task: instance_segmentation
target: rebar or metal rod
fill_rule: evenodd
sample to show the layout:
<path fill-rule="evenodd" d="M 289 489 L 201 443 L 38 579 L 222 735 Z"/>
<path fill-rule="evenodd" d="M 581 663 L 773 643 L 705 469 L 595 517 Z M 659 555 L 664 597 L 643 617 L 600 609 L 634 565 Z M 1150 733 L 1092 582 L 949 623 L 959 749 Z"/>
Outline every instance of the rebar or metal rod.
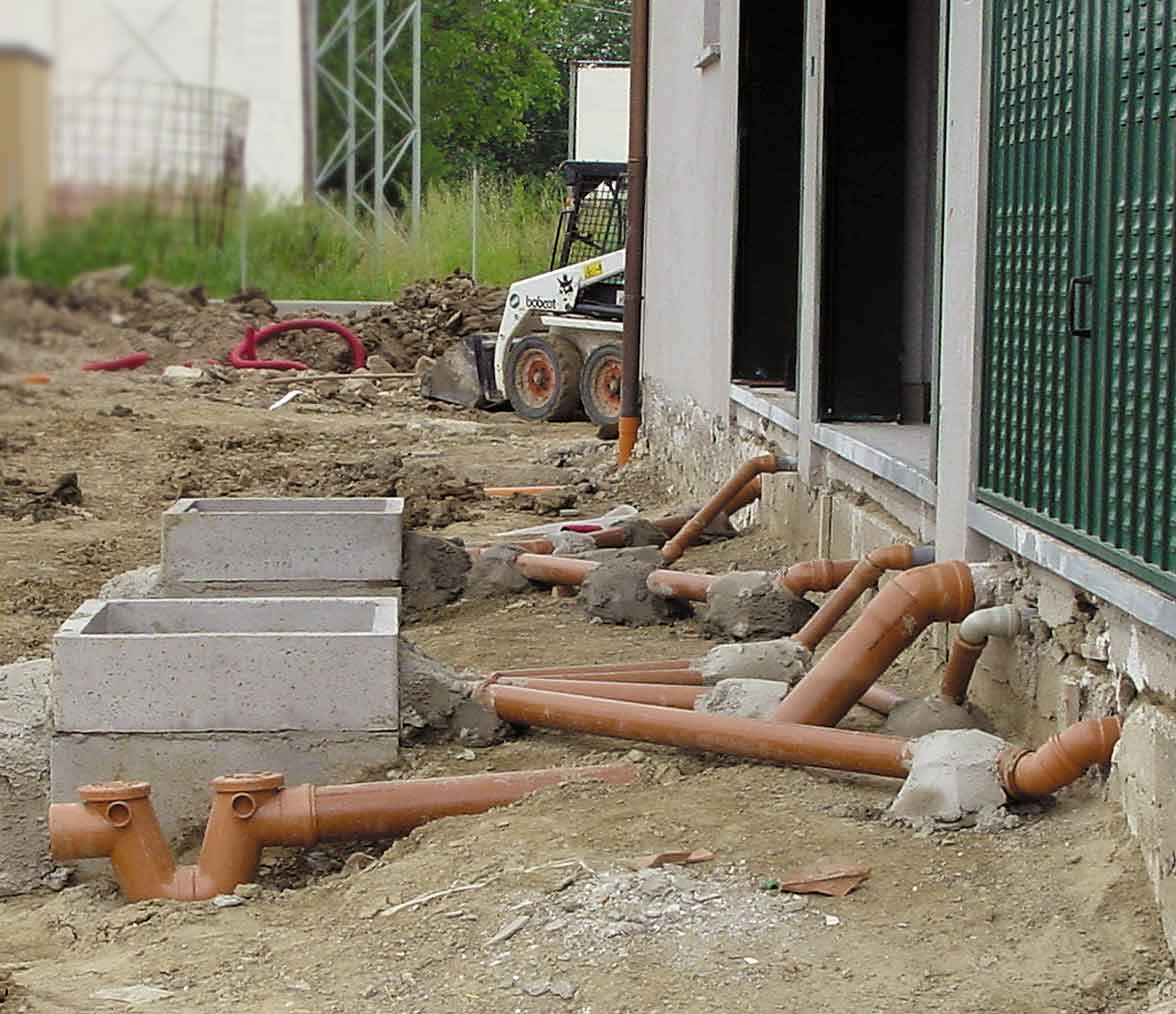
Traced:
<path fill-rule="evenodd" d="M 413 124 L 411 177 L 412 225 L 414 235 L 419 236 L 421 227 L 422 191 L 422 145 L 423 141 L 421 100 L 422 92 L 422 0 L 415 0 L 412 18 L 412 114 Z"/>

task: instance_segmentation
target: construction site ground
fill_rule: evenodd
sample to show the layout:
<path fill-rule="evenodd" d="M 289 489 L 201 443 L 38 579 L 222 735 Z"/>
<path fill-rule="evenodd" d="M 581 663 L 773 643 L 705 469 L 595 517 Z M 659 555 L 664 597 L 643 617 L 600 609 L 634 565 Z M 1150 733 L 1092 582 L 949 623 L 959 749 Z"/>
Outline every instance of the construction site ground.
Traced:
<path fill-rule="evenodd" d="M 1020 827 L 1001 831 L 916 832 L 879 818 L 897 787 L 887 780 L 775 767 L 585 736 L 535 732 L 500 746 L 473 750 L 454 744 L 405 748 L 391 778 L 637 759 L 644 774 L 635 787 L 561 786 L 489 814 L 440 820 L 399 841 L 266 854 L 258 892 L 236 907 L 160 902 L 124 903 L 101 866 L 52 891 L 0 901 L 0 1006 L 5 1012 L 114 1011 L 128 1005 L 94 998 L 99 991 L 146 984 L 168 992 L 147 1010 L 293 1012 L 533 1012 L 758 1011 L 1133 1012 L 1166 995 L 1171 965 L 1138 850 L 1100 783 L 1090 776 L 1049 804 L 1022 811 Z M 270 412 L 285 387 L 261 375 L 186 388 L 165 386 L 157 371 L 87 375 L 62 364 L 31 385 L 10 365 L 0 387 L 0 662 L 46 656 L 55 627 L 111 576 L 158 560 L 160 512 L 182 496 L 437 494 L 440 511 L 413 506 L 413 517 L 434 534 L 480 536 L 553 518 L 477 495 L 482 484 L 583 483 L 573 506 L 591 516 L 623 501 L 656 513 L 683 499 L 644 462 L 618 476 L 610 467 L 613 451 L 588 424 L 532 425 L 507 414 L 454 410 L 422 402 L 410 380 L 383 381 L 375 398 L 353 404 L 310 394 Z M 693 621 L 642 630 L 591 623 L 573 600 L 538 591 L 512 598 L 456 602 L 405 626 L 404 634 L 442 661 L 470 669 L 700 656 L 708 646 Z M 754 532 L 689 552 L 683 564 L 695 569 L 769 568 L 792 562 L 790 549 Z M 772 886 L 797 870 L 842 862 L 867 864 L 871 876 L 848 897 L 794 896 Z M 935 686 L 940 658 L 928 639 L 886 676 L 889 684 L 915 693 Z M 627 865 L 641 856 L 678 849 L 714 852 L 704 863 L 637 873 Z M 81 504 L 47 495 L 67 473 L 76 473 Z M 870 729 L 876 720 L 855 711 L 850 723 Z"/>

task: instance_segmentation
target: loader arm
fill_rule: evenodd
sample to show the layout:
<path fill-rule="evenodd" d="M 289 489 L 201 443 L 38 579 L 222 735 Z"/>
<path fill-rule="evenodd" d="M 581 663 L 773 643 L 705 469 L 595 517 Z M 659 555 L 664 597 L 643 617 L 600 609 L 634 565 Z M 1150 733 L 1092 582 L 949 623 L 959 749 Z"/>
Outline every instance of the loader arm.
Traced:
<path fill-rule="evenodd" d="M 541 316 L 565 314 L 573 311 L 582 289 L 614 277 L 625 271 L 625 250 L 621 249 L 516 282 L 510 287 L 496 342 L 494 362 L 495 382 L 500 393 L 506 391 L 505 369 L 508 352 L 513 341 L 541 328 Z"/>

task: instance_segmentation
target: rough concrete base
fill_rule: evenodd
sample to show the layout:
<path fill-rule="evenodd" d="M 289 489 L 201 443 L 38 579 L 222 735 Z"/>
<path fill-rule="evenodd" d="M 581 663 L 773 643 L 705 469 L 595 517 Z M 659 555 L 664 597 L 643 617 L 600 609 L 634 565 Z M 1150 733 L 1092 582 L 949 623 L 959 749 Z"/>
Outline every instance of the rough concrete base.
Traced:
<path fill-rule="evenodd" d="M 741 640 L 780 638 L 797 632 L 817 609 L 813 604 L 776 585 L 768 573 L 756 571 L 725 574 L 711 585 L 703 625 L 703 635 Z"/>
<path fill-rule="evenodd" d="M 621 528 L 624 532 L 624 547 L 635 547 L 650 546 L 659 548 L 668 540 L 665 532 L 651 521 L 643 518 L 629 518 L 613 524 L 609 527 Z"/>
<path fill-rule="evenodd" d="M 515 547 L 507 545 L 498 545 L 485 549 L 473 564 L 466 578 L 466 597 L 473 599 L 496 598 L 517 595 L 533 590 L 534 585 L 514 567 L 514 563 L 521 551 Z"/>
<path fill-rule="evenodd" d="M 914 742 L 910 773 L 888 811 L 892 816 L 915 822 L 924 821 L 955 822 L 967 816 L 995 810 L 1005 804 L 1006 798 L 998 776 L 996 759 L 1007 744 L 997 737 L 977 730 L 954 730 L 930 733 Z"/>
<path fill-rule="evenodd" d="M 210 800 L 209 780 L 219 775 L 237 772 L 276 771 L 285 773 L 288 783 L 336 784 L 381 778 L 398 756 L 398 734 L 365 732 L 343 733 L 285 732 L 278 733 L 90 734 L 55 733 L 51 745 L 51 794 L 54 802 L 74 801 L 78 784 L 118 779 L 151 781 L 152 796 L 165 834 L 173 840 L 205 826 Z"/>
<path fill-rule="evenodd" d="M 1132 708 L 1125 722 L 1120 740 L 1114 755 L 1111 783 L 1114 793 L 1118 795 L 1130 829 L 1139 842 L 1145 865 L 1156 899 L 1169 949 L 1176 951 L 1176 830 L 1171 815 L 1176 809 L 1176 783 L 1171 776 L 1176 767 L 1176 709 L 1149 703 L 1139 703 Z"/>
<path fill-rule="evenodd" d="M 634 626 L 646 626 L 670 623 L 689 614 L 689 607 L 678 600 L 663 598 L 649 591 L 646 582 L 650 573 L 657 568 L 658 564 L 622 559 L 604 563 L 588 575 L 582 584 L 579 598 L 589 616 L 611 624 Z"/>
<path fill-rule="evenodd" d="M 990 732 L 992 727 L 986 715 L 979 709 L 969 704 L 959 705 L 936 696 L 903 701 L 888 715 L 882 729 L 885 733 L 906 738 L 917 738 L 932 732 L 947 730 L 979 729 Z"/>
<path fill-rule="evenodd" d="M 562 556 L 575 556 L 595 549 L 597 544 L 591 535 L 585 532 L 567 531 L 560 531 L 549 536 L 553 546 L 553 555 Z"/>
<path fill-rule="evenodd" d="M 579 558 L 601 563 L 607 563 L 619 560 L 652 564 L 658 567 L 664 566 L 664 562 L 660 552 L 656 547 L 645 545 L 631 547 L 592 549 L 579 554 Z"/>
<path fill-rule="evenodd" d="M 42 876 L 53 867 L 49 859 L 46 819 L 49 784 L 49 759 L 48 700 L 52 664 L 49 658 L 0 666 L 0 896 L 26 892 L 40 885 Z"/>
<path fill-rule="evenodd" d="M 406 615 L 416 615 L 444 605 L 461 597 L 465 590 L 467 575 L 471 567 L 469 555 L 462 547 L 446 540 L 407 531 L 403 534 L 403 560 L 401 572 L 402 600 Z"/>
<path fill-rule="evenodd" d="M 808 650 L 789 637 L 765 641 L 720 645 L 709 651 L 702 659 L 696 660 L 695 665 L 701 673 L 705 684 L 710 685 L 716 684 L 721 680 L 733 678 L 783 681 L 792 684 L 806 673 L 812 661 L 812 655 Z"/>
<path fill-rule="evenodd" d="M 470 696 L 479 683 L 476 674 L 464 674 L 427 655 L 402 637 L 399 648 L 401 735 L 406 740 L 454 739 L 481 747 L 499 741 L 508 733 L 508 726 Z"/>
<path fill-rule="evenodd" d="M 751 679 L 724 679 L 696 699 L 693 710 L 707 713 L 750 718 L 767 718 L 791 690 L 791 684 L 775 680 Z"/>

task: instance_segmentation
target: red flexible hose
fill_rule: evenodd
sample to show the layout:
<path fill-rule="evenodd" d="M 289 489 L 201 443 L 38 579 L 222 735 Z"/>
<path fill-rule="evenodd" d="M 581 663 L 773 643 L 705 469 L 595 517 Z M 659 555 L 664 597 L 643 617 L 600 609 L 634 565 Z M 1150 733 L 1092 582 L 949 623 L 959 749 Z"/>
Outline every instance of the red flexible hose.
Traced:
<path fill-rule="evenodd" d="M 353 332 L 337 322 L 321 319 L 296 319 L 272 324 L 260 329 L 248 328 L 242 342 L 229 352 L 229 359 L 231 364 L 239 368 L 264 368 L 282 370 L 307 369 L 306 364 L 292 360 L 257 360 L 256 349 L 259 344 L 269 338 L 287 331 L 313 329 L 327 330 L 339 335 L 347 342 L 352 354 L 353 368 L 360 369 L 366 365 L 366 352 L 362 344 Z"/>
<path fill-rule="evenodd" d="M 139 352 L 109 360 L 95 361 L 84 363 L 80 368 L 84 371 L 114 371 L 128 369 L 136 369 L 151 360 L 151 354 L 146 352 Z"/>

